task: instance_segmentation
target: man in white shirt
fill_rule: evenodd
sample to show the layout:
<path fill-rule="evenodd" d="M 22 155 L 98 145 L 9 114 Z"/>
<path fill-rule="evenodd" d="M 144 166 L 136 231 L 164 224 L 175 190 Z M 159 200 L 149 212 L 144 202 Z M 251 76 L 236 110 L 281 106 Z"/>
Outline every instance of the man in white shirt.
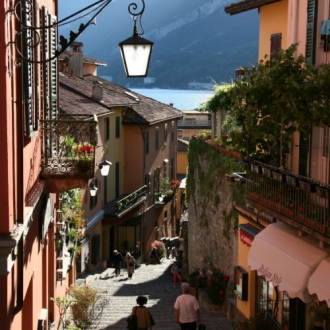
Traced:
<path fill-rule="evenodd" d="M 182 290 L 182 295 L 178 296 L 174 305 L 175 310 L 176 324 L 180 324 L 181 330 L 196 330 L 197 324 L 201 322 L 198 302 L 196 298 L 190 294 L 189 284 L 183 282 L 181 286 Z"/>

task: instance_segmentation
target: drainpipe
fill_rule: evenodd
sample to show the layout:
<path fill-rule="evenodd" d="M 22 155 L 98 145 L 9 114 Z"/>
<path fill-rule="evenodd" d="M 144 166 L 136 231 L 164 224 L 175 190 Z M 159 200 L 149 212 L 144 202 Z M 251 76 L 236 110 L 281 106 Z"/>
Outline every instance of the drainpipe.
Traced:
<path fill-rule="evenodd" d="M 20 74 L 18 78 L 21 80 L 21 87 L 17 99 L 16 108 L 13 103 L 13 112 L 14 114 L 16 109 L 16 116 L 17 120 L 16 124 L 17 128 L 16 140 L 17 146 L 17 158 L 13 160 L 14 167 L 16 166 L 17 171 L 16 174 L 16 183 L 15 180 L 15 176 L 14 174 L 13 182 L 14 190 L 16 186 L 17 188 L 14 198 L 16 224 L 24 224 L 24 216 L 23 185 L 23 161 L 24 133 L 23 106 L 23 99 L 21 91 L 23 90 L 23 82 Z M 16 305 L 14 309 L 15 314 L 22 310 L 23 306 L 23 293 L 24 257 L 23 238 L 24 232 L 18 243 L 17 250 L 17 289 L 17 298 Z M 14 90 L 14 86 L 12 83 L 12 90 Z M 13 152 L 14 158 L 16 154 Z M 14 169 L 13 169 L 15 174 L 15 168 Z"/>

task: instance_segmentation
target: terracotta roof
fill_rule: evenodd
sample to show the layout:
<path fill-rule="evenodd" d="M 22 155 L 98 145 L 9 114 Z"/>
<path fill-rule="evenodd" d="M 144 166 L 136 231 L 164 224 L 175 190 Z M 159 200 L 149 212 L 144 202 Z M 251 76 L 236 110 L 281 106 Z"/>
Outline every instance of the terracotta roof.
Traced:
<path fill-rule="evenodd" d="M 97 102 L 91 98 L 91 95 L 87 96 L 77 91 L 73 88 L 66 84 L 61 81 L 69 78 L 63 78 L 60 74 L 59 97 L 59 104 L 61 112 L 64 112 L 68 114 L 76 114 L 99 115 L 109 113 L 114 111 L 110 108 L 101 103 Z M 71 77 L 70 80 L 71 83 Z"/>
<path fill-rule="evenodd" d="M 276 2 L 281 1 L 283 0 L 244 0 L 239 2 L 233 3 L 225 7 L 225 12 L 231 15 L 237 14 L 246 11 L 258 8 L 264 5 L 267 5 Z"/>
<path fill-rule="evenodd" d="M 123 124 L 134 124 L 149 125 L 168 120 L 181 118 L 183 115 L 182 111 L 176 109 L 171 106 L 164 104 L 153 99 L 134 92 L 130 90 L 93 75 L 89 75 L 81 78 L 75 76 L 71 77 L 60 74 L 60 107 L 67 110 L 67 105 L 70 105 L 70 109 L 68 109 L 68 113 L 77 113 L 100 114 L 105 113 L 113 107 L 121 106 L 127 108 L 123 115 Z M 98 101 L 92 98 L 92 93 L 93 83 L 97 81 L 102 83 L 103 91 L 103 101 Z M 71 106 L 71 100 L 73 103 Z"/>
<path fill-rule="evenodd" d="M 83 63 L 94 64 L 94 65 L 103 66 L 107 66 L 107 64 L 106 63 L 83 55 Z M 70 51 L 66 50 L 59 56 L 59 61 L 68 61 L 68 58 L 72 56 L 72 53 Z"/>
<path fill-rule="evenodd" d="M 139 115 L 141 119 L 139 123 L 143 122 L 150 125 L 159 122 L 163 121 L 182 117 L 183 115 L 182 111 L 176 109 L 171 106 L 157 101 L 151 98 L 142 95 L 98 77 L 91 75 L 88 76 L 84 77 L 85 81 L 91 81 L 91 86 L 94 81 L 98 81 L 102 82 L 103 86 L 104 94 L 109 93 L 110 94 L 115 92 L 118 96 L 123 98 L 123 100 L 129 99 L 131 102 L 131 107 L 135 113 L 135 120 Z M 131 116 L 127 116 L 127 112 L 123 123 L 137 123 Z M 106 105 L 108 103 L 105 101 Z"/>

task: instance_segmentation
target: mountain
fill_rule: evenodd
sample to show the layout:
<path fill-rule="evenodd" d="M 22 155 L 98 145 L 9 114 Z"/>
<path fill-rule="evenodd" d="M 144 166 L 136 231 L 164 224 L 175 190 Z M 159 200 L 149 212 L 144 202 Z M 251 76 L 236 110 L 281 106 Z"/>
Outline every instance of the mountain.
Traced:
<path fill-rule="evenodd" d="M 142 17 L 142 22 L 145 32 L 143 37 L 155 43 L 149 68 L 148 76 L 156 79 L 155 86 L 163 88 L 176 88 L 187 89 L 190 82 L 215 83 L 229 82 L 235 75 L 235 69 L 240 66 L 250 66 L 256 64 L 258 51 L 259 17 L 256 9 L 238 15 L 230 16 L 224 12 L 224 7 L 234 1 L 222 0 L 191 0 L 187 1 L 173 0 L 145 0 L 146 7 Z M 84 54 L 107 63 L 107 67 L 99 67 L 98 74 L 118 84 L 133 87 L 140 87 L 144 84 L 142 78 L 127 79 L 125 76 L 117 44 L 133 34 L 133 21 L 127 9 L 131 0 L 113 0 L 96 18 L 96 26 L 89 26 L 78 41 L 84 42 Z M 91 0 L 69 1 L 59 0 L 59 20 L 93 3 Z M 60 34 L 68 38 L 70 30 L 77 31 L 77 27 L 81 22 L 85 22 L 93 16 L 90 9 L 81 13 L 85 16 L 85 21 L 76 21 L 64 26 L 60 27 Z M 136 0 L 137 9 L 141 8 L 142 0 Z"/>

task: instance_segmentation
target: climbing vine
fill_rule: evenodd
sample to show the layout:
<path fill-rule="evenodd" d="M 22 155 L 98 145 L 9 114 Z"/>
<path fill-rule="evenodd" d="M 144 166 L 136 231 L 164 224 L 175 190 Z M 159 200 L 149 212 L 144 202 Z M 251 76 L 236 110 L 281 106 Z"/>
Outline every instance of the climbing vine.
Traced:
<path fill-rule="evenodd" d="M 199 214 L 199 225 L 203 227 L 208 227 L 208 219 L 206 215 L 206 211 L 211 204 L 215 205 L 217 207 L 220 203 L 220 198 L 216 188 L 222 183 L 225 178 L 225 175 L 242 170 L 241 169 L 241 164 L 237 162 L 234 158 L 221 154 L 207 144 L 199 138 L 190 140 L 188 154 L 188 171 L 186 187 L 186 196 L 187 200 L 191 200 L 194 206 L 195 214 Z M 199 184 L 197 189 L 196 183 L 197 179 Z"/>

